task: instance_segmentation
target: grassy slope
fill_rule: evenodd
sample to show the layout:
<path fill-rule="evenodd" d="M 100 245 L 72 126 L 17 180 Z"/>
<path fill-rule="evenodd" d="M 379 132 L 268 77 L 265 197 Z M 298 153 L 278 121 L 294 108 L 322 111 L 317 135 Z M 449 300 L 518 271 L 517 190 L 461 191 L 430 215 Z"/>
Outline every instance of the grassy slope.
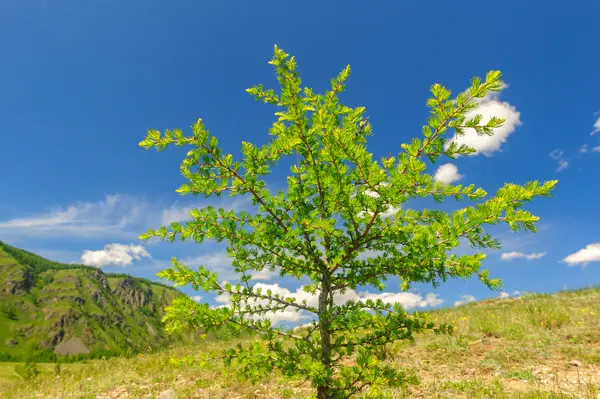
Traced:
<path fill-rule="evenodd" d="M 73 265 L 65 265 L 49 261 L 36 255 L 0 243 L 0 353 L 21 357 L 28 351 L 31 344 L 40 344 L 41 348 L 52 351 L 57 342 L 66 341 L 75 337 L 82 339 L 88 349 L 97 353 L 122 353 L 128 350 L 138 351 L 153 347 L 164 347 L 169 343 L 184 339 L 167 337 L 160 320 L 166 306 L 180 293 L 175 289 L 145 280 L 122 275 L 103 273 L 96 268 Z"/>
<path fill-rule="evenodd" d="M 600 393 L 600 288 L 549 295 L 530 295 L 520 298 L 486 301 L 432 313 L 438 320 L 453 323 L 458 329 L 452 336 L 419 336 L 415 344 L 400 343 L 391 348 L 396 364 L 419 376 L 420 383 L 404 390 L 389 392 L 396 398 L 491 398 L 515 397 L 533 399 L 540 398 L 597 398 Z M 117 358 L 104 361 L 91 361 L 86 364 L 64 365 L 60 379 L 52 375 L 52 365 L 45 365 L 44 375 L 32 384 L 17 380 L 10 365 L 0 363 L 0 381 L 4 377 L 4 386 L 0 385 L 0 397 L 29 398 L 35 393 L 47 398 L 145 398 L 157 397 L 161 391 L 172 388 L 178 393 L 178 398 L 308 398 L 312 393 L 310 387 L 298 381 L 287 381 L 272 375 L 257 385 L 240 382 L 217 363 L 205 368 L 189 365 L 175 367 L 168 364 L 171 356 L 192 355 L 203 349 L 190 347 L 129 359 Z M 226 342 L 207 343 L 211 350 L 231 344 Z"/>

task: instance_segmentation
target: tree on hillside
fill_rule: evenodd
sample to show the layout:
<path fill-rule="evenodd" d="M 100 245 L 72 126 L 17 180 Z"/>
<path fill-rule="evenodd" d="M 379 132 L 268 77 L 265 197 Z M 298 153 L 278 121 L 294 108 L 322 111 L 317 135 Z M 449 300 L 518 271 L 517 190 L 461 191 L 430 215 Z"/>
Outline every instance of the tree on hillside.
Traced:
<path fill-rule="evenodd" d="M 183 297 L 176 299 L 165 317 L 169 329 L 198 328 L 206 332 L 224 327 L 235 333 L 248 330 L 260 332 L 264 339 L 226 350 L 224 356 L 229 365 L 238 367 L 243 376 L 256 377 L 277 369 L 287 376 L 306 376 L 317 390 L 317 398 L 346 398 L 363 391 L 378 397 L 378 386 L 404 384 L 406 375 L 387 363 L 385 347 L 394 341 L 412 339 L 414 334 L 430 330 L 441 333 L 451 330 L 447 325 L 434 326 L 427 314 L 407 313 L 400 304 L 374 300 L 340 300 L 349 290 L 369 286 L 382 290 L 387 276 L 399 276 L 404 291 L 413 283 L 427 283 L 437 286 L 448 279 L 476 276 L 491 289 L 498 289 L 501 283 L 479 267 L 486 254 L 462 255 L 448 254 L 462 239 L 479 248 L 499 248 L 499 242 L 484 231 L 484 226 L 504 222 L 513 230 L 534 230 L 538 218 L 522 207 L 536 196 L 549 196 L 557 181 L 508 184 L 490 196 L 481 188 L 436 182 L 426 167 L 440 158 L 471 155 L 475 150 L 447 139 L 448 133 L 464 134 L 467 129 L 473 129 L 480 135 L 491 135 L 504 121 L 494 117 L 484 124 L 481 115 L 468 118 L 487 94 L 503 88 L 500 71 L 490 71 L 483 82 L 475 77 L 467 90 L 450 100 L 451 91 L 435 83 L 431 88 L 432 97 L 426 102 L 432 113 L 420 137 L 401 145 L 400 153 L 376 159 L 367 149 L 367 138 L 373 132 L 363 107 L 351 108 L 340 103 L 339 97 L 351 72 L 348 65 L 331 83 L 331 89 L 321 95 L 301 86 L 295 59 L 275 46 L 273 64 L 281 90 L 277 92 L 259 85 L 246 90 L 258 100 L 278 107 L 277 118 L 269 130 L 272 139 L 261 147 L 242 141 L 241 161 L 220 149 L 218 141 L 200 120 L 192 126 L 193 136 L 184 136 L 181 130 L 150 130 L 140 146 L 164 151 L 168 145 L 192 146 L 180 168 L 187 181 L 177 193 L 209 196 L 251 196 L 255 213 L 206 207 L 192 210 L 187 223 L 175 223 L 141 234 L 143 241 L 155 236 L 165 240 L 224 241 L 234 269 L 240 274 L 240 285 L 220 281 L 215 273 L 200 265 L 196 272 L 174 258 L 172 267 L 159 273 L 162 278 L 222 295 L 230 300 L 228 306 L 214 307 Z M 252 284 L 251 274 L 265 269 L 278 272 L 280 276 L 310 279 L 302 298 L 288 297 Z M 274 328 L 267 315 L 292 309 L 313 316 L 314 322 L 303 333 Z M 433 209 L 414 210 L 401 207 L 407 200 L 428 197 L 440 202 L 449 197 L 472 200 L 472 204 L 449 213 Z M 272 192 L 265 180 L 287 156 L 292 162 L 285 191 Z"/>

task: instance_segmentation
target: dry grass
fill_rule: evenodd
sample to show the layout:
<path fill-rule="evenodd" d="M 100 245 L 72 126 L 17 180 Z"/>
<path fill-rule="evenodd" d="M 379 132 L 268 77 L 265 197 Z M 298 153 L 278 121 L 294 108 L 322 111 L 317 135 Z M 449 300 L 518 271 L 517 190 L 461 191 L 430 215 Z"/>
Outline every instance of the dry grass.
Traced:
<path fill-rule="evenodd" d="M 451 336 L 420 336 L 414 344 L 403 342 L 391 346 L 395 364 L 418 375 L 420 383 L 401 390 L 387 392 L 391 398 L 575 398 L 598 399 L 600 394 L 600 289 L 589 289 L 550 295 L 528 295 L 524 297 L 473 303 L 461 307 L 433 312 L 434 319 L 456 325 L 456 332 Z M 241 382 L 218 363 L 203 368 L 192 363 L 175 366 L 169 363 L 171 357 L 193 356 L 204 349 L 196 347 L 179 349 L 152 355 L 141 355 L 133 359 L 114 359 L 64 366 L 60 376 L 54 376 L 53 365 L 44 365 L 42 375 L 33 382 L 20 381 L 10 372 L 15 365 L 0 364 L 0 398 L 90 398 L 156 398 L 162 391 L 172 388 L 180 398 L 309 398 L 313 393 L 309 386 L 273 375 L 255 385 Z M 211 350 L 231 344 L 225 342 L 207 343 Z"/>

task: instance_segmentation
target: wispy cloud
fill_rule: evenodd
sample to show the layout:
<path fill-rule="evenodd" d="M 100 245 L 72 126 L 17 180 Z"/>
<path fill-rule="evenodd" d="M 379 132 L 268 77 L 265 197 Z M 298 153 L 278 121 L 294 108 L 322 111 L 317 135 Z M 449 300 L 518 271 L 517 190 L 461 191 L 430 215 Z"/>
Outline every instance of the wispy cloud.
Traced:
<path fill-rule="evenodd" d="M 593 135 L 599 132 L 600 132 L 600 117 L 598 117 L 598 118 L 595 122 L 593 126 L 593 131 L 592 129 L 591 135 Z M 598 114 L 597 112 L 596 115 Z"/>
<path fill-rule="evenodd" d="M 563 170 L 568 168 L 569 164 L 569 163 L 564 157 L 564 151 L 560 149 L 555 149 L 549 154 L 552 159 L 558 162 L 558 166 L 556 170 L 559 172 Z"/>
<path fill-rule="evenodd" d="M 537 253 L 529 253 L 529 254 L 521 252 L 509 252 L 507 253 L 503 253 L 500 258 L 503 260 L 508 261 L 516 259 L 520 259 L 533 260 L 542 258 L 546 254 L 545 252 Z"/>
<path fill-rule="evenodd" d="M 208 200 L 203 203 L 205 204 L 187 205 L 184 206 L 175 204 L 173 206 L 163 209 L 161 213 L 161 225 L 168 225 L 173 222 L 182 222 L 190 219 L 190 211 L 196 208 L 201 208 L 208 205 L 211 205 L 218 208 L 220 207 L 238 212 L 243 210 L 247 211 L 251 209 L 252 203 L 250 196 L 246 196 L 242 197 L 238 197 L 230 198 L 228 197 L 215 200 Z"/>
<path fill-rule="evenodd" d="M 513 106 L 507 102 L 498 101 L 500 93 L 492 93 L 480 100 L 478 109 L 467 115 L 469 119 L 480 113 L 483 116 L 481 123 L 485 124 L 494 116 L 505 119 L 504 125 L 494 130 L 494 135 L 490 136 L 487 135 L 479 136 L 474 129 L 464 129 L 465 134 L 461 136 L 456 135 L 451 139 L 459 145 L 465 144 L 477 150 L 473 155 L 483 154 L 489 156 L 500 150 L 502 145 L 521 123 L 520 118 L 520 112 Z"/>
<path fill-rule="evenodd" d="M 41 236 L 80 238 L 104 238 L 112 240 L 136 240 L 138 235 L 149 228 L 155 228 L 176 221 L 188 220 L 190 210 L 194 208 L 200 208 L 210 205 L 238 211 L 250 209 L 251 202 L 250 198 L 227 198 L 198 201 L 192 205 L 178 205 L 166 206 L 159 202 L 152 202 L 126 194 L 107 195 L 103 200 L 92 202 L 77 202 L 67 206 L 52 209 L 47 211 L 21 217 L 0 221 L 0 236 L 7 236 L 11 237 L 24 236 L 28 237 Z"/>
<path fill-rule="evenodd" d="M 235 271 L 232 265 L 232 258 L 229 257 L 225 251 L 220 251 L 193 257 L 189 257 L 184 259 L 180 259 L 180 262 L 194 269 L 201 265 L 205 267 L 209 270 L 217 273 L 218 278 L 223 280 L 236 281 L 240 280 L 241 274 Z M 256 281 L 261 280 L 265 281 L 270 280 L 278 274 L 265 269 L 259 272 L 255 271 L 249 271 L 248 274 L 252 275 L 252 280 Z"/>
<path fill-rule="evenodd" d="M 43 213 L 0 221 L 0 231 L 17 234 L 62 236 L 85 237 L 108 235 L 119 237 L 126 236 L 125 231 L 127 227 L 134 225 L 140 215 L 139 205 L 133 198 L 119 195 L 109 195 L 103 200 L 96 202 L 79 202 L 64 208 L 59 208 Z"/>

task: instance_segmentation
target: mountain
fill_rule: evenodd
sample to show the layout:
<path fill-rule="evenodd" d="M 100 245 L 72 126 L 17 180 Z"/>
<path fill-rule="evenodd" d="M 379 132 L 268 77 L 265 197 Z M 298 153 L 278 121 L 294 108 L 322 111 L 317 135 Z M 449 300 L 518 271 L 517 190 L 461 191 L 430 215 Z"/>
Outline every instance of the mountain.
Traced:
<path fill-rule="evenodd" d="M 165 309 L 175 297 L 183 294 L 171 287 L 128 275 L 105 273 L 99 268 L 80 265 L 70 265 L 53 262 L 34 254 L 0 242 L 0 360 L 20 360 L 26 355 L 35 357 L 39 360 L 51 360 L 59 356 L 93 357 L 110 356 L 166 347 L 171 344 L 189 343 L 192 336 L 174 335 L 168 336 L 165 332 L 161 320 Z"/>

